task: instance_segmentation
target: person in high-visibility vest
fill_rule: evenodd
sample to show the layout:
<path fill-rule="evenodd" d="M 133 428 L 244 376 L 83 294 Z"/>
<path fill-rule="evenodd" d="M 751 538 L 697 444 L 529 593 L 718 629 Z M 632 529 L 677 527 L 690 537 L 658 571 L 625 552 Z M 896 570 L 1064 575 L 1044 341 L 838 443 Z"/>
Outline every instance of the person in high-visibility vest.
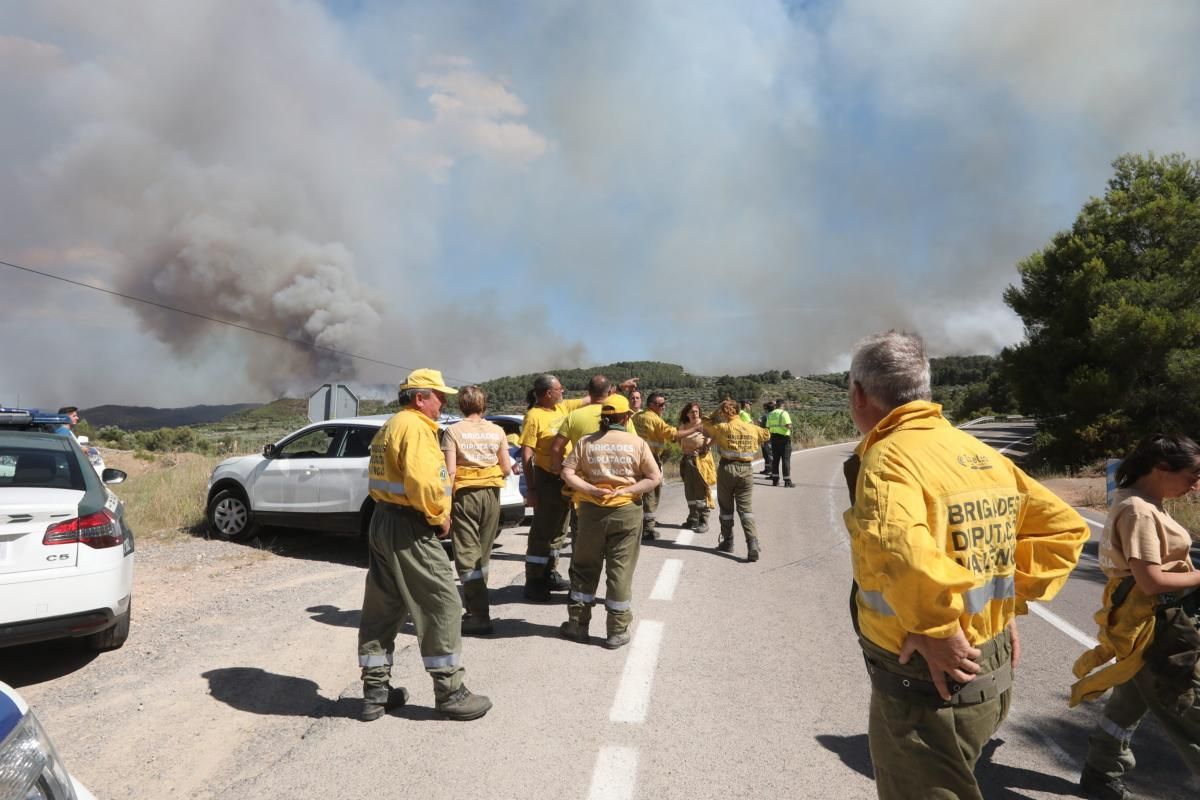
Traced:
<path fill-rule="evenodd" d="M 639 553 L 642 516 L 637 501 L 661 482 L 661 472 L 647 442 L 625 430 L 631 412 L 626 398 L 618 393 L 603 401 L 599 431 L 582 437 L 563 463 L 562 476 L 579 504 L 580 527 L 570 568 L 571 588 L 568 603 L 568 619 L 560 628 L 561 636 L 586 644 L 595 595 L 602 570 L 606 573 L 605 605 L 607 612 L 605 648 L 616 649 L 631 641 L 628 629 L 632 619 L 632 584 Z"/>
<path fill-rule="evenodd" d="M 447 466 L 438 442 L 438 418 L 447 396 L 458 391 L 446 386 L 439 370 L 417 369 L 399 387 L 400 411 L 391 417 L 372 439 L 368 466 L 369 494 L 375 503 L 368 534 L 368 563 L 358 636 L 358 655 L 364 695 L 360 718 L 369 722 L 406 703 L 409 693 L 402 687 L 389 687 L 396 635 L 407 616 L 412 618 L 422 660 L 434 683 L 435 710 L 451 719 L 470 720 L 483 716 L 493 705 L 487 697 L 471 693 L 463 683 L 465 671 L 461 663 L 461 603 L 452 570 L 440 540 L 449 537 L 451 502 L 446 486 Z"/>
<path fill-rule="evenodd" d="M 461 631 L 465 635 L 485 635 L 493 632 L 487 584 L 491 550 L 500 526 L 500 491 L 511 471 L 509 448 L 504 429 L 482 417 L 487 408 L 487 395 L 479 386 L 466 386 L 459 392 L 458 401 L 464 419 L 443 429 L 442 448 L 452 489 L 451 536 L 456 567 L 462 584 L 465 610 Z"/>
<path fill-rule="evenodd" d="M 658 465 L 661 466 L 666 445 L 675 439 L 677 429 L 666 422 L 661 415 L 666 408 L 666 396 L 660 392 L 651 392 L 646 399 L 647 405 L 646 410 L 632 416 L 632 423 L 638 435 L 647 441 Z M 656 513 L 661 494 L 661 483 L 642 498 L 643 508 L 643 516 L 642 539 L 650 541 L 658 538 L 656 527 Z"/>
<path fill-rule="evenodd" d="M 781 464 L 785 488 L 795 487 L 790 477 L 790 461 L 791 451 L 792 421 L 790 415 L 786 409 L 786 401 L 778 398 L 773 409 L 767 416 L 766 425 L 770 435 L 770 446 L 772 458 L 771 465 L 771 479 L 774 486 L 779 486 Z"/>
<path fill-rule="evenodd" d="M 772 468 L 772 459 L 769 439 L 762 444 L 761 451 L 764 463 L 761 474 L 770 477 Z M 766 429 L 768 416 L 775 406 L 773 401 L 764 401 L 763 408 L 764 413 L 760 416 L 757 422 L 758 426 Z"/>
<path fill-rule="evenodd" d="M 735 511 L 740 519 L 746 542 L 748 563 L 758 561 L 762 549 L 752 511 L 753 471 L 752 463 L 761 445 L 769 436 L 766 430 L 740 420 L 738 403 L 727 397 L 712 414 L 680 429 L 684 435 L 701 428 L 712 439 L 720 459 L 717 471 L 717 489 L 720 529 L 720 536 L 716 549 L 725 553 L 732 552 Z"/>

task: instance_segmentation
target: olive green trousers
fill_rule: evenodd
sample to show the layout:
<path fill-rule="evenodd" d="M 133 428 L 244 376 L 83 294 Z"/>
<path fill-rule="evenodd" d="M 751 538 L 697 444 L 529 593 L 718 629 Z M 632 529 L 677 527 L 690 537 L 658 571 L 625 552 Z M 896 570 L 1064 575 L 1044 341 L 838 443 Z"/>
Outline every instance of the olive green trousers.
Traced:
<path fill-rule="evenodd" d="M 1007 715 L 1011 701 L 1012 689 L 977 704 L 941 706 L 922 696 L 898 696 L 872 686 L 868 728 L 868 735 L 879 799 L 884 800 L 983 800 L 973 771 L 981 752 Z M 983 673 L 1011 668 L 1011 641 L 1006 631 L 980 647 L 982 654 L 979 661 Z M 864 651 L 878 664 L 888 658 L 889 671 L 929 681 L 928 665 L 916 653 L 907 665 L 899 665 L 895 656 L 863 642 Z"/>
<path fill-rule="evenodd" d="M 358 653 L 365 692 L 389 684 L 396 636 L 406 617 L 411 616 L 424 666 L 434 682 L 435 697 L 441 701 L 462 686 L 465 671 L 461 664 L 461 604 L 449 560 L 434 528 L 427 523 L 422 514 L 396 505 L 380 502 L 375 507 L 369 528 L 369 558 L 358 637 Z"/>
<path fill-rule="evenodd" d="M 482 620 L 490 620 L 490 611 L 487 584 L 491 550 L 499 529 L 500 519 L 499 487 L 460 487 L 455 490 L 452 502 L 451 521 L 451 537 L 454 549 L 455 564 L 463 589 L 463 604 L 470 615 Z"/>
<path fill-rule="evenodd" d="M 564 484 L 560 476 L 534 465 L 535 484 L 537 491 L 537 501 L 527 540 L 527 550 L 525 564 L 526 582 L 545 580 L 556 567 L 560 551 L 565 548 L 567 535 L 566 524 L 571 507 L 570 500 L 562 494 Z"/>
<path fill-rule="evenodd" d="M 1136 762 L 1129 743 L 1140 722 L 1148 711 L 1157 717 L 1169 738 L 1193 774 L 1200 774 L 1200 704 L 1194 705 L 1180 715 L 1163 705 L 1154 686 L 1155 679 L 1149 668 L 1143 667 L 1132 679 L 1115 687 L 1106 704 L 1100 722 L 1090 736 L 1086 764 L 1101 773 L 1114 778 L 1119 778 L 1133 769 Z M 1193 680 L 1194 690 L 1200 698 L 1200 675 Z"/>
<path fill-rule="evenodd" d="M 632 620 L 632 584 L 640 550 L 642 515 L 641 505 L 633 503 L 613 508 L 599 506 L 589 502 L 581 502 L 578 509 L 580 529 L 576 539 L 570 570 L 571 587 L 568 602 L 568 618 L 586 628 L 589 623 L 601 572 L 606 576 L 605 605 L 607 612 L 607 634 L 625 633 Z"/>
<path fill-rule="evenodd" d="M 721 460 L 717 470 L 717 497 L 721 534 L 721 538 L 732 537 L 735 514 L 740 518 L 742 528 L 747 542 L 758 537 L 752 508 L 753 468 L 749 461 Z"/>

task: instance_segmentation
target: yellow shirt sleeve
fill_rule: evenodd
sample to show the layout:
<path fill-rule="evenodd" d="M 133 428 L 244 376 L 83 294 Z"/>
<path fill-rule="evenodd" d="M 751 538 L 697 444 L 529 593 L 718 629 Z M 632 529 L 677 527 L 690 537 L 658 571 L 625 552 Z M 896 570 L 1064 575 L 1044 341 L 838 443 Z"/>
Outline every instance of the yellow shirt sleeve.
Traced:
<path fill-rule="evenodd" d="M 1017 534 L 1015 554 L 1015 585 L 1018 614 L 1027 613 L 1026 603 L 1031 600 L 1048 600 L 1056 595 L 1077 563 L 1084 544 L 1090 539 L 1090 531 L 1084 519 L 1064 501 L 1017 468 L 1013 467 L 1019 490 L 1027 495 L 1027 503 Z"/>
<path fill-rule="evenodd" d="M 431 434 L 427 437 L 406 436 L 398 442 L 397 457 L 401 470 L 406 495 L 414 508 L 422 512 L 431 526 L 440 527 L 448 516 L 450 504 L 445 485 L 447 478 L 446 466 L 435 437 Z"/>

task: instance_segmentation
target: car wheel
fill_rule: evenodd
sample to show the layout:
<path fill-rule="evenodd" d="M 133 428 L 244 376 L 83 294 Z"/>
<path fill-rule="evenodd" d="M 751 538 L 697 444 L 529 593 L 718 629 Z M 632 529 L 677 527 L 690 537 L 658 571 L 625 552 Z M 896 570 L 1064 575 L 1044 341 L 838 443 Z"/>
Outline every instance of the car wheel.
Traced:
<path fill-rule="evenodd" d="M 132 602 L 130 599 L 130 605 L 124 613 L 117 618 L 116 622 L 113 626 L 85 637 L 88 648 L 95 651 L 104 651 L 118 649 L 124 644 L 129 634 Z"/>
<path fill-rule="evenodd" d="M 230 489 L 226 489 L 217 493 L 210 503 L 208 510 L 208 518 L 211 530 L 216 537 L 231 541 L 241 541 L 251 538 L 255 531 L 252 512 L 246 499 L 241 493 Z"/>

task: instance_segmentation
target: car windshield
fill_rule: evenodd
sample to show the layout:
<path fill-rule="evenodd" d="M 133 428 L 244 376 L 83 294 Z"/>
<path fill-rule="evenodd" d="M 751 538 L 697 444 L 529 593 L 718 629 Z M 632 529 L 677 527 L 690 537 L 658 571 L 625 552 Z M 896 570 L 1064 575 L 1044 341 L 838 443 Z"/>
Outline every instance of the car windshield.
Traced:
<path fill-rule="evenodd" d="M 84 491 L 86 487 L 78 462 L 67 452 L 7 445 L 0 445 L 0 488 L 55 488 Z"/>

